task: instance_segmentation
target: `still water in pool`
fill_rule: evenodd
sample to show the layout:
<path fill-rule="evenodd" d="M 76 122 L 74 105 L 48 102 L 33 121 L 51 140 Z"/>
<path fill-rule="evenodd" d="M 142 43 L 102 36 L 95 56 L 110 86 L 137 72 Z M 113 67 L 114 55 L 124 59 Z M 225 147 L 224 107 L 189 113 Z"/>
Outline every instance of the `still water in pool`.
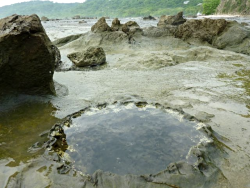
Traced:
<path fill-rule="evenodd" d="M 73 161 L 76 168 L 86 173 L 92 173 L 99 169 L 123 175 L 128 173 L 135 174 L 140 174 L 155 173 L 166 168 L 169 163 L 180 160 L 184 160 L 190 148 L 206 137 L 196 129 L 197 125 L 196 123 L 181 119 L 178 115 L 169 113 L 165 110 L 159 109 L 153 106 L 148 106 L 141 108 L 136 107 L 133 103 L 125 106 L 112 105 L 100 110 L 93 108 L 87 111 L 79 117 L 74 119 L 70 128 L 66 128 L 65 132 L 67 136 L 67 140 L 69 147 L 65 154 Z"/>

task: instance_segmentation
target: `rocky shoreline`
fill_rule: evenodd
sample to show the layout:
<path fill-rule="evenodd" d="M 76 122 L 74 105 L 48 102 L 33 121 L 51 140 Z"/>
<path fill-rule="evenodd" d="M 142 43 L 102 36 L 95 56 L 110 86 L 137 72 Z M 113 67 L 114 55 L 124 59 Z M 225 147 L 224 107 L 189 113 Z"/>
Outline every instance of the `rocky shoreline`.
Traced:
<path fill-rule="evenodd" d="M 121 23 L 116 19 L 110 27 L 104 19 L 100 19 L 92 28 L 92 32 L 67 37 L 53 42 L 61 52 L 62 64 L 54 74 L 54 79 L 57 96 L 49 100 L 57 109 L 55 116 L 62 119 L 50 133 L 49 148 L 53 147 L 55 135 L 59 138 L 61 144 L 66 137 L 61 137 L 64 125 L 70 126 L 72 118 L 80 117 L 89 107 L 103 108 L 116 102 L 120 104 L 133 103 L 143 105 L 152 104 L 162 108 L 176 111 L 180 116 L 204 125 L 202 129 L 212 142 L 206 144 L 202 143 L 189 151 L 194 154 L 195 162 L 191 164 L 184 162 L 175 162 L 166 165 L 166 169 L 156 174 L 146 175 L 127 175 L 123 176 L 98 170 L 92 175 L 83 174 L 75 170 L 67 161 L 46 150 L 44 157 L 40 157 L 16 168 L 14 176 L 2 175 L 3 179 L 8 179 L 5 187 L 14 187 L 20 185 L 33 186 L 35 182 L 30 181 L 30 177 L 35 178 L 37 183 L 44 187 L 48 186 L 57 187 L 119 187 L 187 187 L 247 187 L 250 183 L 247 178 L 250 174 L 248 167 L 250 163 L 250 150 L 249 143 L 250 133 L 248 129 L 250 108 L 249 107 L 249 72 L 250 68 L 249 45 L 250 29 L 234 21 L 228 21 L 221 19 L 184 20 L 181 15 L 170 17 L 162 17 L 157 27 L 140 28 L 140 24 L 133 22 Z M 75 68 L 66 55 L 73 53 L 86 51 L 91 46 L 102 47 L 105 52 L 107 64 L 98 67 Z M 12 169 L 1 165 L 1 169 Z M 60 153 L 60 149 L 53 149 Z M 55 133 L 57 129 L 61 134 Z"/>

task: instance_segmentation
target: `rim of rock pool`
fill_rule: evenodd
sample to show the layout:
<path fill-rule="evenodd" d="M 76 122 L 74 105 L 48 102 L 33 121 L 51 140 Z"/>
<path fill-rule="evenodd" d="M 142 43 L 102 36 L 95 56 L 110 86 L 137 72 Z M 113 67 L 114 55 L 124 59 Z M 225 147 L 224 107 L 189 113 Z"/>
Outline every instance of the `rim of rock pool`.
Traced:
<path fill-rule="evenodd" d="M 58 173 L 64 174 L 68 173 L 71 169 L 82 172 L 85 174 L 92 174 L 100 169 L 104 171 L 113 173 L 121 175 L 132 174 L 155 174 L 161 170 L 168 169 L 170 173 L 176 165 L 184 163 L 198 169 L 202 171 L 203 170 L 208 168 L 203 166 L 208 166 L 211 164 L 207 164 L 206 156 L 206 148 L 210 148 L 211 144 L 215 151 L 219 150 L 223 147 L 228 147 L 220 141 L 225 139 L 219 135 L 212 130 L 210 126 L 207 125 L 197 118 L 186 113 L 183 110 L 166 106 L 156 103 L 157 104 L 152 103 L 142 102 L 127 101 L 125 102 L 115 102 L 111 104 L 101 104 L 94 106 L 90 106 L 83 109 L 79 111 L 67 116 L 61 123 L 54 125 L 50 131 L 49 136 L 50 140 L 45 144 L 47 144 L 48 152 L 57 153 L 57 161 L 62 164 L 58 169 Z M 185 157 L 181 159 L 175 158 L 170 162 L 166 164 L 159 169 L 155 169 L 151 171 L 141 172 L 134 172 L 130 173 L 129 171 L 122 172 L 109 170 L 100 168 L 92 169 L 91 173 L 87 170 L 84 171 L 77 163 L 77 161 L 75 165 L 74 159 L 68 157 L 73 157 L 66 151 L 77 151 L 70 144 L 68 145 L 66 138 L 67 133 L 67 129 L 70 130 L 73 125 L 75 120 L 80 117 L 94 109 L 98 111 L 106 110 L 112 105 L 119 106 L 119 107 L 123 106 L 134 105 L 137 109 L 141 109 L 149 107 L 149 106 L 161 111 L 164 113 L 169 115 L 173 117 L 178 121 L 182 120 L 190 123 L 194 126 L 198 133 L 202 133 L 204 140 L 202 142 L 199 136 L 199 142 L 194 142 L 191 146 L 189 145 L 187 153 L 185 153 Z M 212 145 L 217 142 L 216 146 Z"/>

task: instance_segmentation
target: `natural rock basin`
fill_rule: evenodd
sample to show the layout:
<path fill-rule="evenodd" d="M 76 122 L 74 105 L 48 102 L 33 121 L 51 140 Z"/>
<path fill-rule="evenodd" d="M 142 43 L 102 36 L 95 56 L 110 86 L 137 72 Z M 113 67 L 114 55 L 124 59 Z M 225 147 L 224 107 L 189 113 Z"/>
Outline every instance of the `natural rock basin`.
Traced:
<path fill-rule="evenodd" d="M 166 168 L 169 163 L 185 159 L 190 148 L 203 140 L 207 140 L 204 134 L 197 130 L 198 126 L 196 123 L 180 118 L 175 112 L 167 111 L 164 109 L 159 109 L 152 105 L 148 105 L 144 107 L 137 107 L 134 103 L 130 103 L 124 106 L 118 105 L 110 105 L 103 109 L 91 108 L 79 117 L 72 119 L 72 125 L 64 130 L 67 137 L 68 149 L 65 155 L 69 155 L 71 161 L 74 161 L 75 168 L 85 173 L 91 174 L 100 169 L 121 175 L 130 174 L 149 174 L 158 172 Z"/>

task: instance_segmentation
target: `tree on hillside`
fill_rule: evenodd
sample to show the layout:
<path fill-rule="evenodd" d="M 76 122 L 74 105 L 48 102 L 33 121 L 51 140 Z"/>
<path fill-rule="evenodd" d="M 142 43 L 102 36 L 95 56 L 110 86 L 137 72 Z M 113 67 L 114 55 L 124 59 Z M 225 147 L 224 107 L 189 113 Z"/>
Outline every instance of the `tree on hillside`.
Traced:
<path fill-rule="evenodd" d="M 203 14 L 208 15 L 212 14 L 216 12 L 216 9 L 220 3 L 220 0 L 203 0 Z"/>

